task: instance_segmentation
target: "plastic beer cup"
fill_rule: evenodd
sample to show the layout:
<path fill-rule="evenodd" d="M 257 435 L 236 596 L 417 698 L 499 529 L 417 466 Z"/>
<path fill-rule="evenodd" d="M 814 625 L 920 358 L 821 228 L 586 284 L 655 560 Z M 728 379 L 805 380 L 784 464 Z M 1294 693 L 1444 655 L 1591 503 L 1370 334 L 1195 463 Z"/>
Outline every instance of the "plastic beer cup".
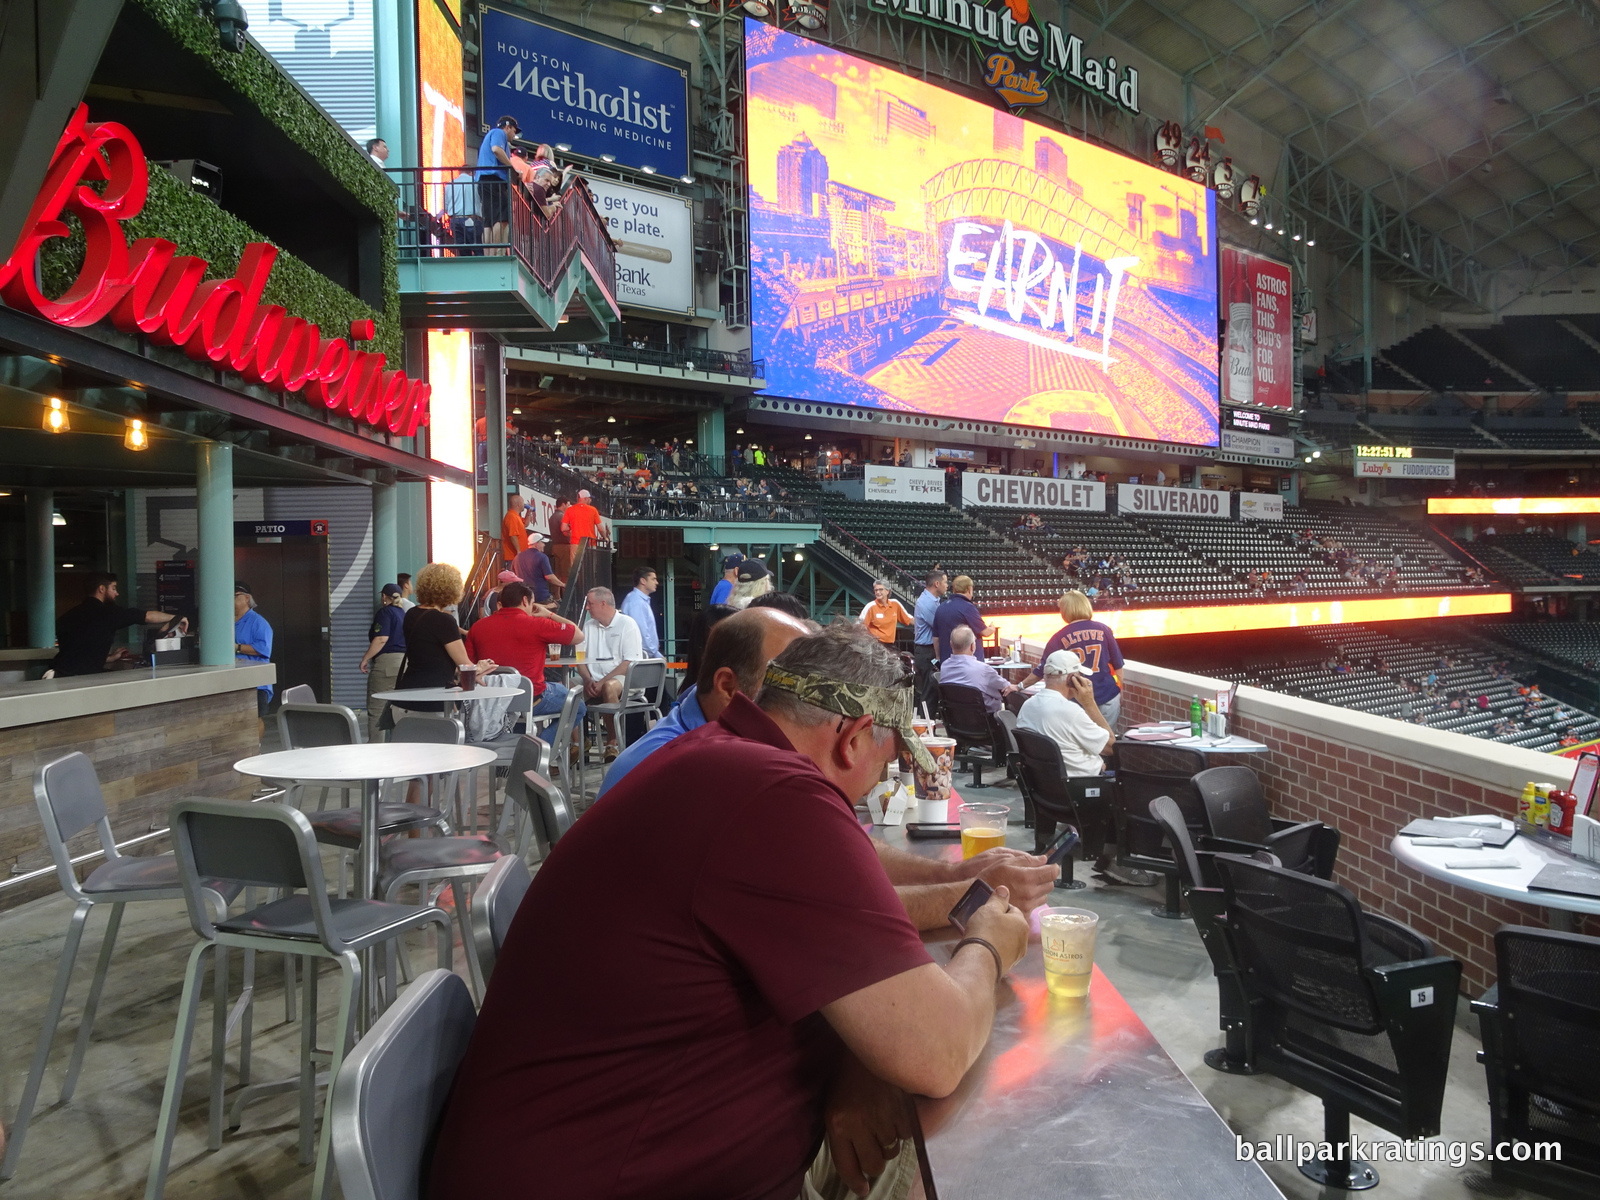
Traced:
<path fill-rule="evenodd" d="M 1039 925 L 1048 989 L 1051 994 L 1071 998 L 1081 998 L 1088 994 L 1093 963 L 1099 916 L 1092 911 L 1068 907 L 1045 907 L 1040 909 Z"/>
<path fill-rule="evenodd" d="M 1009 807 L 1004 805 L 975 803 L 959 805 L 958 817 L 961 828 L 962 856 L 966 859 L 1005 844 L 1007 818 L 1009 814 Z"/>

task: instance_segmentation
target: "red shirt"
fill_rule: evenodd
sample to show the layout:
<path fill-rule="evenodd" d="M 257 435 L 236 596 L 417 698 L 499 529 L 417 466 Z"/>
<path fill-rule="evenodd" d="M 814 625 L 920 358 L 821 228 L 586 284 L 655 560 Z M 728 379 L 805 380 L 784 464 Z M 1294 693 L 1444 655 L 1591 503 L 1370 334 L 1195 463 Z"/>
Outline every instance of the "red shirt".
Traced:
<path fill-rule="evenodd" d="M 566 508 L 565 520 L 569 527 L 569 534 L 572 544 L 576 545 L 584 538 L 595 538 L 600 516 L 597 509 L 589 503 L 579 501 Z"/>
<path fill-rule="evenodd" d="M 435 1151 L 428 1194 L 432 1200 L 476 1200 L 497 1196 L 581 1197 L 585 1200 L 792 1200 L 822 1138 L 821 1102 L 843 1046 L 818 1010 L 842 996 L 931 961 L 846 799 L 752 702 L 740 696 L 718 718 L 651 755 L 577 822 L 539 870 L 510 930 L 453 1089 Z"/>
<path fill-rule="evenodd" d="M 473 662 L 487 657 L 500 665 L 512 667 L 532 682 L 535 696 L 542 695 L 545 685 L 546 644 L 570 645 L 578 630 L 575 625 L 533 615 L 520 608 L 503 607 L 474 623 L 466 638 L 467 653 Z"/>

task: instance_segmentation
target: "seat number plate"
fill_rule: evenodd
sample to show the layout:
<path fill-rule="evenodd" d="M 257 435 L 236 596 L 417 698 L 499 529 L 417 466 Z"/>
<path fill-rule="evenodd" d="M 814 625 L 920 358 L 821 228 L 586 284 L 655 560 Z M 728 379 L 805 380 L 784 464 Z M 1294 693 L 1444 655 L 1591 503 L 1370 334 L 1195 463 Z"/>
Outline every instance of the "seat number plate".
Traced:
<path fill-rule="evenodd" d="M 1431 986 L 1412 989 L 1410 993 L 1410 1007 L 1415 1008 L 1430 1006 L 1434 1003 L 1434 988 Z"/>

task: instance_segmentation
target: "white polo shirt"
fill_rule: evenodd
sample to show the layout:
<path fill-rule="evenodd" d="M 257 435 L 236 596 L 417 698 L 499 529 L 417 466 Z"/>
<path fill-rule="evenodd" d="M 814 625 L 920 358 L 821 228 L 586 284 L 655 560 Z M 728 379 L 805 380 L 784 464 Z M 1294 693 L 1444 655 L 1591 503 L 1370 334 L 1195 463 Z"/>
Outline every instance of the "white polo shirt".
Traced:
<path fill-rule="evenodd" d="M 1067 775 L 1072 777 L 1104 774 L 1104 762 L 1100 755 L 1111 738 L 1111 733 L 1094 722 L 1080 704 L 1046 687 L 1026 701 L 1018 714 L 1017 727 L 1047 736 L 1059 746 Z"/>
<path fill-rule="evenodd" d="M 619 610 L 615 613 L 609 626 L 602 626 L 591 615 L 586 617 L 583 624 L 585 659 L 592 677 L 598 680 L 624 661 L 635 662 L 644 658 L 641 630 L 633 618 Z"/>

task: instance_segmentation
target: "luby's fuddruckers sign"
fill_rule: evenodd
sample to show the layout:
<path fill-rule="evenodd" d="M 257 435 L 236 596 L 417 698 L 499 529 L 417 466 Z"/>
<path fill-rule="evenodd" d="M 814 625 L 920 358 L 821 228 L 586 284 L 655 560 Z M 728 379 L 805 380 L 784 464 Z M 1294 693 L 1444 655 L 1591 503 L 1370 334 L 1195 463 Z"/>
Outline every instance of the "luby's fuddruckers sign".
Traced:
<path fill-rule="evenodd" d="M 0 267 L 0 292 L 7 304 L 67 327 L 88 327 L 106 319 L 123 332 L 141 334 L 158 344 L 178 347 L 194 360 L 235 372 L 252 383 L 297 393 L 367 424 L 407 437 L 427 423 L 431 385 L 387 366 L 385 354 L 358 350 L 351 343 L 372 339 L 373 321 L 352 321 L 348 337 L 327 337 L 316 324 L 291 314 L 281 306 L 260 303 L 279 250 L 266 242 L 247 243 L 233 277 L 206 281 L 207 260 L 177 254 L 177 245 L 163 238 L 141 238 L 130 244 L 121 225 L 141 212 L 148 194 L 148 166 L 137 139 L 122 124 L 89 121 L 87 106 L 80 106 L 67 125 L 15 251 Z M 76 280 L 57 298 L 46 297 L 40 284 L 39 257 L 48 240 L 71 236 L 63 215 L 72 215 L 83 228 L 84 261 Z"/>

